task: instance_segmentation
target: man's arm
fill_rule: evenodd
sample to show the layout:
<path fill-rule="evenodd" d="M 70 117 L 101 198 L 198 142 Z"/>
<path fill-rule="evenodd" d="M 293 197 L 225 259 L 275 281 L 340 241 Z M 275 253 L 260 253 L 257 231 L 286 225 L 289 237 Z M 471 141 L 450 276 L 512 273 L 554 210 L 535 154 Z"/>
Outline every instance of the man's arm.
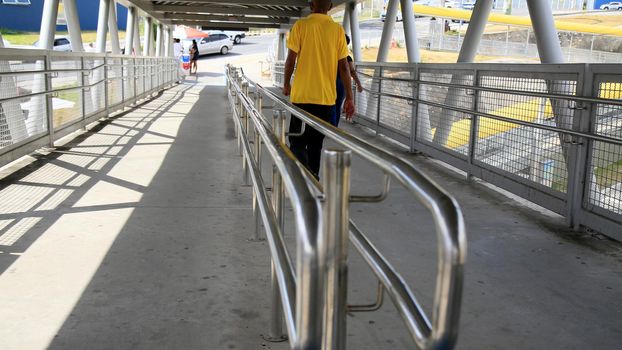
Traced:
<path fill-rule="evenodd" d="M 353 62 L 350 61 L 348 62 L 351 75 L 355 82 L 357 86 L 357 90 L 359 93 L 363 91 L 362 86 L 362 85 L 356 72 L 356 69 Z"/>
<path fill-rule="evenodd" d="M 344 110 L 346 114 L 346 120 L 351 120 L 353 115 L 355 112 L 355 107 L 353 101 L 353 97 L 351 85 L 350 67 L 346 57 L 338 61 L 338 69 L 340 77 L 344 85 L 346 95 L 344 105 Z"/>
<path fill-rule="evenodd" d="M 284 80 L 283 93 L 285 96 L 289 96 L 291 91 L 291 87 L 290 83 L 291 77 L 293 73 L 297 57 L 297 53 L 290 49 L 289 49 L 287 58 L 285 64 Z"/>

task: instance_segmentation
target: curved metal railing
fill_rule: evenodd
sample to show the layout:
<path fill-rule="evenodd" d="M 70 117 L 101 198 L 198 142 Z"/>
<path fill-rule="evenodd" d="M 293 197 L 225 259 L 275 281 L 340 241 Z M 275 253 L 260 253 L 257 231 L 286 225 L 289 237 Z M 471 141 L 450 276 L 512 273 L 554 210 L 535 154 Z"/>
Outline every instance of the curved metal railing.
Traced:
<path fill-rule="evenodd" d="M 339 284 L 339 277 L 331 268 L 342 263 L 338 252 L 344 248 L 340 237 L 334 237 L 330 227 L 339 227 L 345 213 L 345 237 L 349 231 L 350 239 L 378 278 L 383 288 L 396 306 L 414 341 L 420 349 L 450 349 L 456 343 L 461 301 L 463 274 L 466 251 L 466 237 L 463 219 L 458 203 L 436 184 L 408 163 L 382 149 L 342 131 L 294 106 L 273 92 L 248 78 L 239 70 L 227 66 L 228 89 L 245 164 L 245 172 L 250 174 L 255 190 L 255 199 L 263 220 L 270 246 L 289 333 L 291 346 L 298 348 L 304 344 L 323 344 L 323 348 L 344 348 L 345 309 L 355 312 L 357 308 L 345 304 L 345 284 Z M 348 217 L 347 212 L 347 201 L 380 201 L 385 198 L 390 185 L 389 177 L 394 178 L 429 210 L 434 221 L 439 244 L 438 269 L 432 319 L 423 311 L 409 287 L 387 260 Z M 329 203 L 337 203 L 332 190 L 323 191 L 329 181 L 323 178 L 324 183 L 320 184 L 307 173 L 286 146 L 283 111 L 288 111 L 295 117 L 379 168 L 385 173 L 385 183 L 382 195 L 366 197 L 349 195 L 349 173 L 346 168 L 342 193 L 347 195 L 341 213 L 326 212 Z M 283 218 L 269 209 L 267 195 L 259 169 L 261 162 L 261 142 L 263 142 L 284 182 L 295 212 L 297 227 L 298 255 L 295 275 L 291 277 L 291 265 L 277 222 Z M 275 119 L 273 126 L 279 136 L 271 132 L 269 123 L 261 113 L 263 95 L 275 103 Z M 324 299 L 319 298 L 312 302 L 304 298 L 316 296 L 310 291 L 299 291 L 305 284 L 307 289 L 323 288 Z M 247 135 L 251 126 L 255 129 L 255 155 L 253 156 Z M 316 332 L 322 308 L 324 312 L 323 324 L 324 334 Z M 249 85 L 254 86 L 256 102 L 249 98 Z M 279 188 L 273 185 L 272 198 L 279 197 Z M 291 289 L 295 283 L 296 297 L 294 304 Z M 302 334 L 318 338 L 314 340 L 301 338 Z M 305 210 L 300 200 L 309 202 Z M 319 219 L 320 207 L 324 209 L 324 215 Z M 333 221 L 329 224 L 318 222 L 322 220 Z M 296 311 L 294 323 L 293 303 Z M 342 163 L 348 168 L 348 160 Z M 307 312 L 317 316 L 300 314 Z M 308 225 L 305 229 L 299 225 Z"/>

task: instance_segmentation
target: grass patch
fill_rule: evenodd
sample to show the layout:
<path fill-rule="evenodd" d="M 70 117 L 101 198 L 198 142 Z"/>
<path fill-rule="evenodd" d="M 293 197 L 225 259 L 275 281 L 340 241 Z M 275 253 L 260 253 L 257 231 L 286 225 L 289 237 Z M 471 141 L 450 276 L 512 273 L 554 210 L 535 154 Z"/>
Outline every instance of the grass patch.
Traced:
<path fill-rule="evenodd" d="M 622 160 L 620 160 L 605 167 L 594 168 L 594 172 L 596 179 L 597 184 L 601 187 L 609 187 L 617 183 L 622 182 Z"/>
<path fill-rule="evenodd" d="M 24 32 L 6 29 L 2 28 L 0 32 L 5 40 L 9 41 L 12 45 L 32 45 L 39 40 L 40 34 L 37 32 Z M 81 36 L 84 44 L 93 43 L 96 41 L 96 31 L 83 31 Z M 55 36 L 69 36 L 68 31 L 58 31 Z M 119 41 L 124 40 L 125 36 L 125 31 L 119 31 Z M 110 40 L 110 35 L 108 35 L 107 40 Z"/>

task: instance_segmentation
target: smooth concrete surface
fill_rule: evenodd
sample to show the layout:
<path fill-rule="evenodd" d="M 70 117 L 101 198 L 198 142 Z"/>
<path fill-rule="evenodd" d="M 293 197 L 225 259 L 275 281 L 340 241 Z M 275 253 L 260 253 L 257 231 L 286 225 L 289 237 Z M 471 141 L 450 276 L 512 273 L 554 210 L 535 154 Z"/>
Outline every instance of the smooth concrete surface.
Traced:
<path fill-rule="evenodd" d="M 253 230 L 250 188 L 242 185 L 241 164 L 224 93 L 222 67 L 209 61 L 199 62 L 200 73 L 155 99 L 110 120 L 50 154 L 36 156 L 34 163 L 13 172 L 5 169 L 0 188 L 0 349 L 287 349 L 287 343 L 268 343 L 261 338 L 268 330 L 269 300 L 269 258 L 266 243 L 247 241 Z M 476 181 L 468 183 L 463 176 L 422 155 L 413 155 L 356 125 L 344 123 L 341 127 L 410 161 L 455 196 L 464 210 L 469 244 L 458 349 L 615 349 L 622 343 L 622 245 L 596 236 L 567 231 L 561 218 L 523 204 Z M 386 201 L 378 204 L 352 204 L 351 217 L 402 274 L 430 316 L 436 272 L 436 237 L 429 213 L 395 183 Z M 348 349 L 415 349 L 389 298 L 378 312 L 348 315 Z M 376 280 L 353 248 L 349 247 L 349 304 L 367 304 L 375 301 Z M 354 156 L 351 194 L 373 194 L 381 190 L 381 172 Z M 293 258 L 295 237 L 290 215 L 284 232 Z M 264 152 L 264 175 L 268 177 L 270 165 Z M 326 140 L 326 148 L 337 146 Z"/>

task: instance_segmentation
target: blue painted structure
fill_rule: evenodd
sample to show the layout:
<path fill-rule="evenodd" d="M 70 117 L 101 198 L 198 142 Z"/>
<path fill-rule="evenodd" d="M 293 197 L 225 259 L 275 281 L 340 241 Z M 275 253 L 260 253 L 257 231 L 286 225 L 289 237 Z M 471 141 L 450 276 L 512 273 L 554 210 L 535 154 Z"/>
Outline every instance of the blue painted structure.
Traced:
<path fill-rule="evenodd" d="M 44 0 L 31 0 L 31 5 L 13 5 L 0 3 L 0 28 L 23 31 L 39 32 L 40 28 L 43 9 Z M 81 30 L 97 30 L 97 21 L 99 9 L 99 0 L 81 0 L 76 1 L 80 22 Z M 126 25 L 127 9 L 117 3 L 117 24 L 119 28 L 124 30 Z M 57 30 L 66 32 L 67 28 L 65 25 L 58 25 Z"/>

